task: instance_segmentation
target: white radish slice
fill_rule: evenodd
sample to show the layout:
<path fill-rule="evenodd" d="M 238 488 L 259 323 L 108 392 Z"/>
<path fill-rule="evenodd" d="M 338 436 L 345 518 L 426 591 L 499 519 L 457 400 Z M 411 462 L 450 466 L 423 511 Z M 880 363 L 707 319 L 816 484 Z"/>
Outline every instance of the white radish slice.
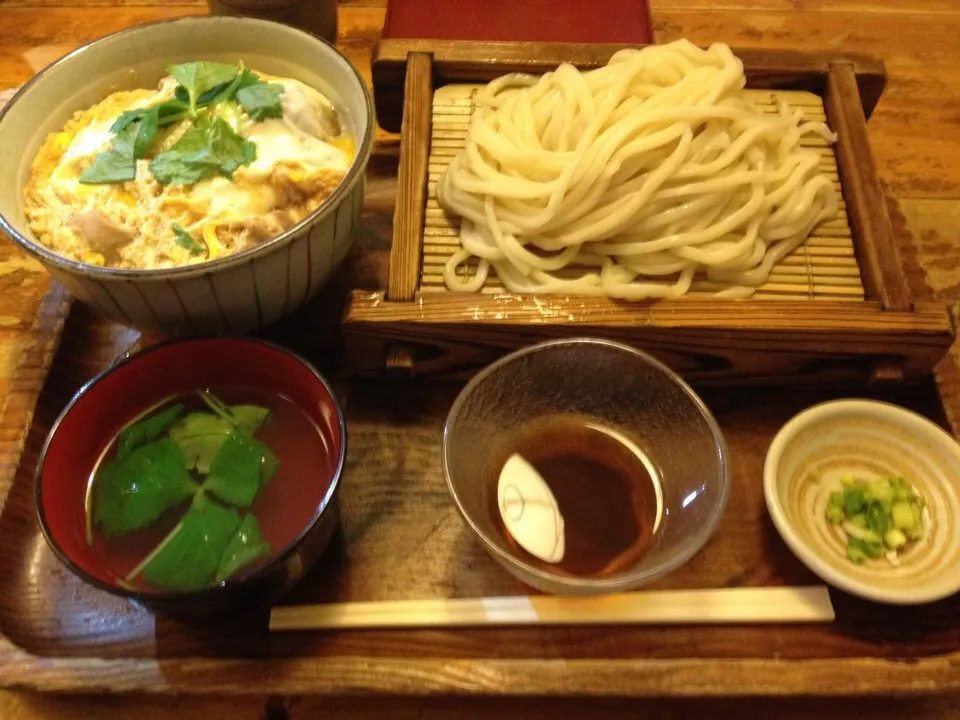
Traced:
<path fill-rule="evenodd" d="M 534 556 L 548 563 L 559 563 L 563 559 L 565 551 L 564 522 L 555 499 L 548 485 L 534 467 L 518 453 L 509 457 L 500 473 L 498 485 L 498 506 L 506 529 L 521 547 Z"/>

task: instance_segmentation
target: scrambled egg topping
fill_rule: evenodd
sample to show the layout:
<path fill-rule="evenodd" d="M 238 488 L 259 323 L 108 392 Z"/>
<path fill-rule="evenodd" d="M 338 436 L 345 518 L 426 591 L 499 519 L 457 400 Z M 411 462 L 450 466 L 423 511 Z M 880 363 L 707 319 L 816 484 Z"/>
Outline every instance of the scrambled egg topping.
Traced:
<path fill-rule="evenodd" d="M 111 184 L 80 183 L 80 174 L 92 165 L 99 153 L 109 148 L 113 137 L 110 127 L 123 112 L 151 106 L 173 98 L 178 83 L 171 77 L 163 78 L 157 90 L 118 91 L 87 110 L 77 112 L 61 131 L 48 136 L 35 157 L 25 193 L 26 213 L 31 228 L 42 245 L 67 258 L 89 264 L 119 268 L 144 269 L 169 268 L 209 261 L 244 250 L 278 235 L 314 211 L 338 186 L 355 158 L 355 141 L 344 129 L 335 109 L 322 94 L 298 81 L 261 75 L 264 79 L 283 85 L 282 117 L 255 121 L 240 109 L 221 115 L 241 137 L 256 144 L 256 160 L 235 170 L 232 177 L 212 176 L 190 185 L 160 185 L 149 169 L 149 160 L 174 145 L 190 125 L 186 121 L 162 128 L 148 154 L 138 160 L 135 180 Z M 195 238 L 200 249 L 191 250 L 176 241 L 174 225 Z"/>

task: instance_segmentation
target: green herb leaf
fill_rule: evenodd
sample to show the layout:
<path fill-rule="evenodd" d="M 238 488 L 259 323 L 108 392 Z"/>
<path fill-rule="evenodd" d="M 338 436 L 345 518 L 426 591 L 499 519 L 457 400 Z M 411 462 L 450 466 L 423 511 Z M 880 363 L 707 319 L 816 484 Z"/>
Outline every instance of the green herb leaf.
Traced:
<path fill-rule="evenodd" d="M 236 510 L 224 508 L 200 493 L 191 508 L 176 527 L 141 565 L 126 580 L 131 580 L 140 572 L 146 582 L 155 587 L 168 590 L 185 591 L 201 589 L 211 584 L 214 580 L 222 557 L 241 522 L 240 517 Z"/>
<path fill-rule="evenodd" d="M 234 430 L 224 442 L 210 467 L 210 474 L 204 484 L 204 488 L 226 503 L 241 507 L 248 507 L 252 504 L 262 485 L 262 471 L 267 453 L 272 455 L 265 445 L 241 432 Z"/>
<path fill-rule="evenodd" d="M 233 130 L 231 126 L 220 117 L 210 118 L 200 118 L 171 149 L 158 155 L 150 164 L 151 170 L 160 184 L 192 184 L 205 178 L 220 174 L 230 178 L 236 169 L 253 161 L 257 155 L 254 144 L 245 140 Z"/>
<path fill-rule="evenodd" d="M 154 107 L 148 110 L 138 122 L 138 131 L 134 141 L 134 158 L 139 159 L 145 156 L 156 137 L 159 127 L 159 108 Z"/>
<path fill-rule="evenodd" d="M 162 127 L 178 121 L 187 115 L 190 111 L 189 100 L 182 101 L 174 99 L 164 102 L 152 107 L 135 109 L 122 113 L 110 128 L 112 133 L 119 133 L 131 123 L 140 121 L 149 114 L 156 112 L 158 126 Z"/>
<path fill-rule="evenodd" d="M 156 107 L 158 114 L 160 126 L 165 126 L 183 119 L 189 114 L 190 110 L 189 104 L 175 99 L 162 103 Z"/>
<path fill-rule="evenodd" d="M 236 424 L 235 420 L 228 405 L 227 405 L 208 389 L 199 391 L 200 397 L 209 408 L 221 418 L 232 425 Z"/>
<path fill-rule="evenodd" d="M 108 150 L 98 154 L 93 164 L 82 172 L 79 178 L 79 182 L 87 184 L 121 183 L 134 180 L 136 175 L 136 162 L 132 152 L 128 155 L 114 150 Z"/>
<path fill-rule="evenodd" d="M 283 85 L 276 83 L 258 83 L 239 89 L 236 94 L 237 100 L 252 119 L 259 122 L 269 118 L 281 118 L 283 114 L 281 99 L 284 89 Z"/>
<path fill-rule="evenodd" d="M 177 245 L 187 250 L 195 255 L 201 254 L 205 252 L 204 247 L 197 243 L 192 236 L 180 227 L 179 225 L 173 224 L 172 229 L 175 237 L 175 241 Z"/>
<path fill-rule="evenodd" d="M 167 67 L 168 71 L 186 91 L 191 107 L 196 108 L 202 95 L 209 91 L 231 82 L 240 71 L 237 66 L 214 62 L 194 62 Z"/>
<path fill-rule="evenodd" d="M 202 390 L 200 395 L 204 402 L 220 417 L 245 433 L 252 436 L 259 427 L 269 419 L 270 412 L 266 407 L 251 405 L 243 405 L 229 406 L 208 390 Z"/>
<path fill-rule="evenodd" d="M 244 88 L 263 83 L 264 81 L 255 73 L 248 68 L 244 67 L 241 73 L 240 79 L 239 88 Z"/>
<path fill-rule="evenodd" d="M 112 141 L 111 149 L 98 154 L 93 164 L 82 172 L 79 178 L 80 182 L 89 184 L 118 183 L 130 181 L 136 178 L 136 160 L 145 156 L 156 137 L 159 127 L 159 108 L 150 108 L 124 112 L 110 128 L 116 133 Z"/>
<path fill-rule="evenodd" d="M 263 460 L 261 466 L 261 490 L 272 479 L 279 467 L 279 460 L 267 445 L 263 445 L 264 451 Z"/>
<path fill-rule="evenodd" d="M 110 128 L 110 132 L 114 134 L 118 134 L 124 130 L 130 123 L 140 121 L 148 111 L 145 107 L 123 112 L 114 122 Z"/>
<path fill-rule="evenodd" d="M 187 467 L 196 470 L 202 474 L 208 474 L 214 460 L 227 438 L 235 428 L 230 422 L 209 413 L 190 413 L 170 430 L 170 437 L 179 445 L 185 456 Z"/>
<path fill-rule="evenodd" d="M 229 82 L 207 91 L 198 98 L 198 106 L 209 105 L 207 106 L 222 104 L 232 100 L 239 89 L 263 82 L 261 79 L 247 68 L 241 66 L 240 72 Z"/>
<path fill-rule="evenodd" d="M 271 545 L 263 540 L 256 517 L 252 514 L 248 514 L 241 523 L 227 547 L 220 562 L 216 577 L 216 582 L 221 583 L 228 579 L 239 570 L 257 560 L 270 554 Z"/>
<path fill-rule="evenodd" d="M 173 424 L 182 413 L 184 409 L 183 404 L 176 404 L 168 409 L 146 418 L 123 429 L 118 436 L 118 445 L 115 459 L 119 461 L 126 457 L 135 448 L 158 437 Z"/>
<path fill-rule="evenodd" d="M 226 122 L 220 118 L 214 118 L 210 123 L 209 133 L 212 150 L 220 160 L 220 173 L 231 179 L 234 171 L 240 167 L 252 163 L 256 158 L 256 149 L 253 143 L 244 139 Z"/>
<path fill-rule="evenodd" d="M 249 405 L 237 405 L 229 407 L 229 411 L 232 417 L 233 422 L 237 428 L 249 435 L 253 435 L 269 418 L 270 412 L 267 408 L 259 406 Z"/>
<path fill-rule="evenodd" d="M 118 137 L 114 140 L 113 147 L 124 154 L 128 154 L 130 150 L 128 146 L 131 140 L 133 153 L 136 159 L 144 157 L 155 139 L 160 123 L 160 118 L 162 105 L 149 108 L 140 108 L 122 113 L 109 129 Z M 129 128 L 136 123 L 136 131 L 124 132 Z"/>
<path fill-rule="evenodd" d="M 188 129 L 171 149 L 156 156 L 150 163 L 150 170 L 160 184 L 192 184 L 219 173 L 220 161 L 211 153 L 210 140 L 203 129 L 195 125 Z"/>
<path fill-rule="evenodd" d="M 139 131 L 139 123 L 129 123 L 114 137 L 111 149 L 99 153 L 91 166 L 87 168 L 80 174 L 79 182 L 87 184 L 123 183 L 135 179 L 136 171 L 135 142 Z"/>
<path fill-rule="evenodd" d="M 123 458 L 106 464 L 97 473 L 94 480 L 94 520 L 106 536 L 115 536 L 144 527 L 155 521 L 165 511 L 189 498 L 197 489 L 188 472 L 183 452 L 173 440 L 165 438 L 134 449 Z"/>

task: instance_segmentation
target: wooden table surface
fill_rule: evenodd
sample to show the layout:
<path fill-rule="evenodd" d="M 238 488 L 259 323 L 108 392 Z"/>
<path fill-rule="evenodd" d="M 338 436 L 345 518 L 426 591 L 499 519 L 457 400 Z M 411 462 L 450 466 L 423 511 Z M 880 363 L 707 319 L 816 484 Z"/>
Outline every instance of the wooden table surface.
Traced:
<path fill-rule="evenodd" d="M 960 313 L 960 44 L 960 2 L 951 0 L 653 0 L 653 19 L 658 42 L 685 37 L 702 44 L 717 40 L 740 46 L 856 50 L 880 55 L 888 65 L 889 85 L 869 125 L 871 141 L 884 185 L 900 207 L 893 220 L 911 232 L 913 242 L 900 249 L 916 298 L 941 299 L 951 304 L 956 318 Z M 960 698 L 877 701 L 738 701 L 669 703 L 488 701 L 381 701 L 257 698 L 235 700 L 123 697 L 84 699 L 0 693 L 0 719 L 5 720 L 138 717 L 142 720 L 167 718 L 221 720 L 338 717 L 467 718 L 489 713 L 504 717 L 659 717 L 663 718 L 728 717 L 848 717 L 857 712 L 877 718 L 960 718 Z M 0 5 L 0 91 L 22 84 L 49 62 L 89 40 L 139 22 L 205 12 L 204 0 L 1 0 Z M 40 302 L 50 283 L 40 267 L 0 238 L 0 392 L 5 396 L 22 356 Z M 382 28 L 385 0 L 345 0 L 340 9 L 340 46 L 369 79 L 369 53 Z M 956 348 L 937 370 L 941 393 L 955 424 L 960 416 L 960 352 Z M 13 449 L 5 447 L 0 464 L 7 469 Z M 380 132 L 380 145 L 389 147 L 396 139 Z"/>

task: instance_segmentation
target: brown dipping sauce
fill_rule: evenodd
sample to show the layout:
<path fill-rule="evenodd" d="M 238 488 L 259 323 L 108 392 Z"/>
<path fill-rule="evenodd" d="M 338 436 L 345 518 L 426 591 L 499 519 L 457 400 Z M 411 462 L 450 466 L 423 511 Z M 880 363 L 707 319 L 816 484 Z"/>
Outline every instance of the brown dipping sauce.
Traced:
<path fill-rule="evenodd" d="M 585 417 L 573 415 L 558 415 L 544 418 L 525 427 L 491 456 L 491 464 L 485 473 L 492 489 L 488 494 L 494 525 L 514 552 L 528 563 L 544 571 L 559 575 L 601 577 L 618 573 L 635 564 L 652 545 L 658 521 L 658 486 L 638 453 L 619 438 L 622 433 Z M 497 488 L 500 472 L 508 458 L 516 452 L 535 467 L 552 491 L 565 524 L 565 555 L 559 563 L 548 563 L 530 554 L 517 543 L 504 526 L 497 503 Z"/>

